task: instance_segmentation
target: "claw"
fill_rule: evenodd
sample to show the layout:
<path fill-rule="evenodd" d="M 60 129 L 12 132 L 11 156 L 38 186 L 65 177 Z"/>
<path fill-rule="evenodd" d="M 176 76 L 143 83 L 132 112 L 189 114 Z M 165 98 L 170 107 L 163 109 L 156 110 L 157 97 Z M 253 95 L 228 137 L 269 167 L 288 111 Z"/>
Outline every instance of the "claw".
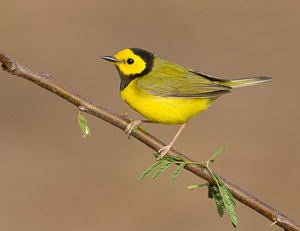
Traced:
<path fill-rule="evenodd" d="M 172 145 L 170 144 L 166 146 L 165 146 L 160 149 L 159 149 L 158 153 L 160 154 L 158 158 L 156 159 L 158 160 L 162 159 L 170 150 L 172 147 Z"/>
<path fill-rule="evenodd" d="M 126 134 L 128 134 L 128 138 L 129 138 L 132 132 L 132 130 L 142 122 L 141 120 L 136 120 L 132 122 L 127 126 L 127 127 L 125 131 Z"/>

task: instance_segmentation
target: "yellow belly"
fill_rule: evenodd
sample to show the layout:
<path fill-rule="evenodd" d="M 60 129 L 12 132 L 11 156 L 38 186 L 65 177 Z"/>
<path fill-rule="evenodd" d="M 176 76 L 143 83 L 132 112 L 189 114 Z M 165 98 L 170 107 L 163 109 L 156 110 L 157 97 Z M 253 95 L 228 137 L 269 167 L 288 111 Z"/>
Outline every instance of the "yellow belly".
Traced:
<path fill-rule="evenodd" d="M 210 103 L 216 98 L 189 98 L 169 97 L 165 97 L 155 96 L 148 93 L 138 88 L 134 80 L 120 93 L 123 100 L 131 107 L 137 111 L 150 121 L 165 124 L 181 124 L 187 122 L 190 118 L 194 116 L 200 112 L 206 110 Z"/>

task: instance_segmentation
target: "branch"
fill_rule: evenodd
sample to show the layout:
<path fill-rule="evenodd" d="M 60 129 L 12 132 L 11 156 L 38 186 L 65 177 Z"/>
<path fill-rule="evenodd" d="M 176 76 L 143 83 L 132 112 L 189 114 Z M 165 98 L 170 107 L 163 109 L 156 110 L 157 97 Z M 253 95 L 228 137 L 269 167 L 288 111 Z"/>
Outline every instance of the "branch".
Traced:
<path fill-rule="evenodd" d="M 125 116 L 121 116 L 110 111 L 96 104 L 73 91 L 65 87 L 53 79 L 47 73 L 39 73 L 23 66 L 15 61 L 0 50 L 0 60 L 3 70 L 11 74 L 24 78 L 57 95 L 76 106 L 80 110 L 95 116 L 123 130 L 125 130 L 130 121 Z M 220 176 L 232 194 L 237 200 L 261 214 L 277 225 L 287 230 L 300 230 L 300 224 L 278 211 L 228 180 Z M 138 129 L 136 133 L 132 133 L 133 137 L 147 145 L 156 152 L 165 145 L 165 144 L 150 134 L 146 134 L 142 130 Z M 207 170 L 207 169 L 199 165 L 186 164 L 185 169 L 204 179 L 210 183 L 216 184 Z M 180 156 L 190 162 L 195 162 L 188 157 L 173 149 L 172 148 L 168 154 L 172 156 Z"/>

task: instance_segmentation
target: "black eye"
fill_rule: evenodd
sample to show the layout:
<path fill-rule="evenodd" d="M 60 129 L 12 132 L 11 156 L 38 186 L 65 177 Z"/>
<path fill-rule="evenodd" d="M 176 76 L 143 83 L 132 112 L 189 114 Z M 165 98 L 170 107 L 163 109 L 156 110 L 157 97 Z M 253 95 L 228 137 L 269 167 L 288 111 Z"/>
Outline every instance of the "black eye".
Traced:
<path fill-rule="evenodd" d="M 134 63 L 134 60 L 130 58 L 128 60 L 127 58 L 127 63 L 130 65 Z"/>

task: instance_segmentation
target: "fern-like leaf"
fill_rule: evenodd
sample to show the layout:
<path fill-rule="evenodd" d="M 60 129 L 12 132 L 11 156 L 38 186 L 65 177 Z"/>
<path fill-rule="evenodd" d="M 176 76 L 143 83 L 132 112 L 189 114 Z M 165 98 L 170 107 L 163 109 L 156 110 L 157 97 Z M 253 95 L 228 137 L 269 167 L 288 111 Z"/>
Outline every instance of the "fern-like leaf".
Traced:
<path fill-rule="evenodd" d="M 219 185 L 224 187 L 227 191 L 227 193 L 229 197 L 230 201 L 231 199 L 232 204 L 234 204 L 236 208 L 238 205 L 238 203 L 235 199 L 232 194 L 227 188 L 225 184 L 220 178 L 218 175 L 214 174 L 214 175 L 217 180 Z"/>
<path fill-rule="evenodd" d="M 79 110 L 78 119 L 78 123 L 83 133 L 83 138 L 86 138 L 87 135 L 91 136 L 90 129 L 87 124 L 87 119 L 82 115 L 80 111 Z"/>
<path fill-rule="evenodd" d="M 171 183 L 173 183 L 174 182 L 176 178 L 185 166 L 187 163 L 186 162 L 182 162 L 179 166 L 174 173 L 171 178 Z"/>
<path fill-rule="evenodd" d="M 222 185 L 220 185 L 219 189 L 223 200 L 225 209 L 229 216 L 234 227 L 238 226 L 237 225 L 237 217 L 232 203 L 229 194 L 228 196 L 228 192 L 227 188 Z"/>
<path fill-rule="evenodd" d="M 223 148 L 218 149 L 212 156 L 209 160 L 212 164 L 214 162 L 214 158 L 218 155 L 225 150 L 225 147 L 221 147 Z"/>
<path fill-rule="evenodd" d="M 139 178 L 140 182 L 142 180 L 148 175 L 157 167 L 161 164 L 162 164 L 164 160 L 160 160 L 156 162 L 143 172 L 141 176 Z"/>
<path fill-rule="evenodd" d="M 192 190 L 199 188 L 203 186 L 207 185 L 207 183 L 202 183 L 200 184 L 194 184 L 187 187 L 187 189 Z"/>
<path fill-rule="evenodd" d="M 209 192 L 209 196 L 211 195 L 210 199 L 211 198 L 213 198 L 215 202 L 217 209 L 217 211 L 221 218 L 224 214 L 224 208 L 225 208 L 222 198 L 219 193 L 218 188 L 215 188 L 217 187 L 211 184 L 209 184 L 208 187 Z"/>
<path fill-rule="evenodd" d="M 237 218 L 233 205 L 237 204 L 231 193 L 227 188 L 224 182 L 220 179 L 218 175 L 212 172 L 217 184 L 224 206 L 225 210 L 228 214 L 234 227 L 238 226 L 237 225 Z M 235 203 L 232 202 L 234 199 Z"/>
<path fill-rule="evenodd" d="M 156 172 L 152 175 L 152 179 L 154 179 L 159 176 L 160 172 L 161 173 L 173 164 L 175 163 L 173 162 L 169 162 L 168 160 L 165 164 L 158 168 Z"/>

